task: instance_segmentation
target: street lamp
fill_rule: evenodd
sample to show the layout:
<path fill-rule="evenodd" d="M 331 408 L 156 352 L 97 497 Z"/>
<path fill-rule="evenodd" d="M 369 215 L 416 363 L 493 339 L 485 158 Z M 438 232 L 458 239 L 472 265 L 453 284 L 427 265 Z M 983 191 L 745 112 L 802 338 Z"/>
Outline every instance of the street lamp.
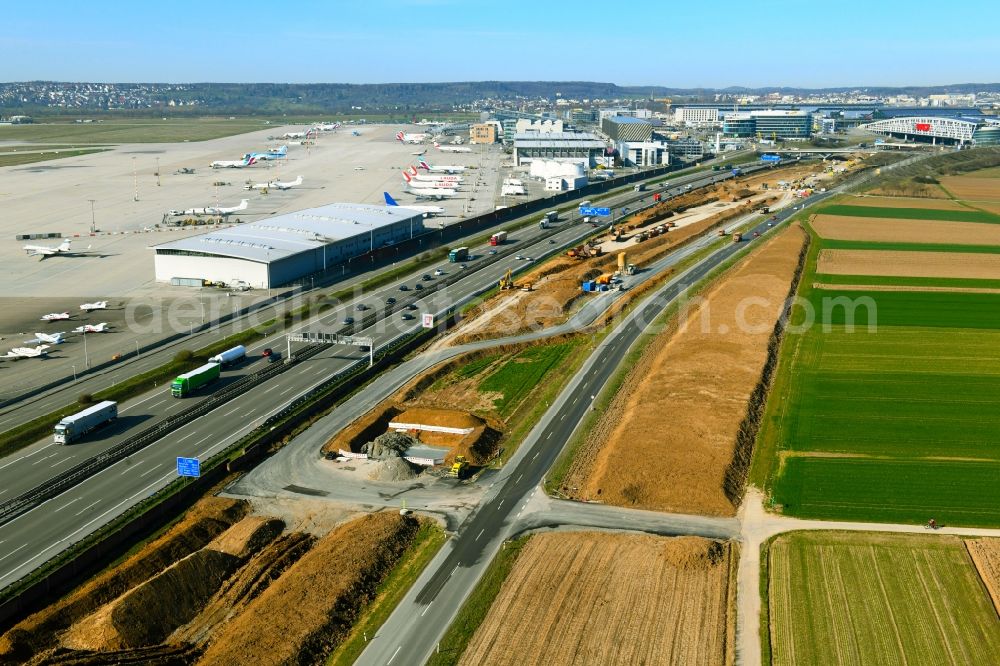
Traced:
<path fill-rule="evenodd" d="M 86 328 L 84 328 L 83 335 L 84 344 L 85 348 L 85 366 L 88 371 L 90 367 L 89 362 L 89 354 L 87 342 L 87 333 Z"/>
<path fill-rule="evenodd" d="M 96 232 L 95 211 L 94 207 L 96 199 L 88 199 L 91 205 L 92 219 L 91 226 L 90 230 L 92 234 Z"/>

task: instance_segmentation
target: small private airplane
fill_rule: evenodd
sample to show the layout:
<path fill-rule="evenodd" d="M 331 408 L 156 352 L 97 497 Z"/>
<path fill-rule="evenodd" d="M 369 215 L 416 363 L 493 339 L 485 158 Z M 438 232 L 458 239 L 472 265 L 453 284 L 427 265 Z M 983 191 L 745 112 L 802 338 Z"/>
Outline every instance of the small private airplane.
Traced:
<path fill-rule="evenodd" d="M 458 153 L 471 153 L 472 151 L 471 147 L 459 146 L 443 146 L 437 142 L 434 142 L 433 146 L 441 152 Z"/>
<path fill-rule="evenodd" d="M 55 321 L 68 320 L 72 317 L 69 312 L 64 312 L 60 313 L 52 313 L 44 315 L 39 319 L 42 321 L 50 322 Z"/>
<path fill-rule="evenodd" d="M 230 207 L 210 207 L 196 208 L 181 210 L 170 210 L 169 214 L 173 216 L 194 215 L 225 216 L 248 209 L 248 199 L 242 199 L 238 206 Z"/>
<path fill-rule="evenodd" d="M 410 210 L 421 213 L 425 217 L 433 216 L 442 214 L 445 212 L 443 208 L 439 206 L 407 205 L 400 205 L 394 200 L 388 192 L 384 192 L 384 196 L 387 207 L 397 207 L 406 210 Z"/>
<path fill-rule="evenodd" d="M 88 313 L 95 310 L 100 310 L 107 309 L 108 301 L 96 301 L 98 302 L 86 303 L 79 305 L 80 310 L 84 311 Z"/>
<path fill-rule="evenodd" d="M 89 244 L 85 251 L 73 251 L 71 248 L 71 239 L 65 239 L 57 246 L 24 245 L 23 248 L 29 256 L 39 256 L 41 261 L 48 257 L 57 255 L 70 256 L 79 256 L 89 251 L 93 247 Z"/>
<path fill-rule="evenodd" d="M 426 162 L 427 161 L 422 159 L 418 162 L 420 167 L 432 173 L 436 173 L 457 174 L 465 171 L 466 167 L 457 165 L 445 165 L 433 166 Z"/>
<path fill-rule="evenodd" d="M 257 163 L 257 158 L 249 154 L 238 160 L 221 160 L 213 161 L 210 165 L 211 168 L 244 168 Z"/>
<path fill-rule="evenodd" d="M 104 322 L 97 324 L 85 324 L 74 329 L 72 332 L 81 334 L 92 333 L 99 333 L 108 332 L 110 327 L 106 322 Z"/>
<path fill-rule="evenodd" d="M 40 344 L 44 343 L 48 344 L 57 345 L 63 343 L 65 340 L 63 331 L 49 334 L 38 332 L 34 334 L 35 338 L 25 341 L 24 344 L 29 345 Z"/>
<path fill-rule="evenodd" d="M 8 359 L 37 358 L 44 356 L 49 345 L 41 345 L 37 347 L 16 347 L 7 352 L 2 358 Z"/>

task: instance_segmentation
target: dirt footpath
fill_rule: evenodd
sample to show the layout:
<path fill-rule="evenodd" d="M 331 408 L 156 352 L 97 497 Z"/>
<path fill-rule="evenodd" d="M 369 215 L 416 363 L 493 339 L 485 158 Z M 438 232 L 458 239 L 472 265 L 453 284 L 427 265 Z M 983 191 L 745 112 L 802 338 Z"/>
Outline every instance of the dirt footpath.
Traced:
<path fill-rule="evenodd" d="M 702 302 L 693 304 L 677 333 L 662 332 L 635 366 L 620 391 L 579 452 L 561 489 L 563 493 L 573 498 L 653 510 L 730 516 L 736 511 L 723 489 L 726 473 L 733 460 L 738 430 L 747 413 L 749 396 L 759 382 L 773 328 L 783 308 L 807 236 L 797 224 L 773 236 L 710 289 Z"/>
<path fill-rule="evenodd" d="M 949 278 L 1000 279 L 1000 255 L 978 253 L 860 250 L 834 250 L 826 249 L 820 251 L 817 262 L 817 273 L 824 274 Z"/>
<path fill-rule="evenodd" d="M 695 537 L 669 538 L 644 535 L 585 532 L 542 534 L 531 538 L 459 662 L 464 665 L 537 664 L 585 665 L 642 664 L 732 664 L 732 634 L 729 628 L 729 587 L 731 563 L 734 559 L 731 546 Z"/>
<path fill-rule="evenodd" d="M 1000 225 L 984 223 L 906 219 L 892 219 L 826 215 L 816 215 L 810 220 L 810 224 L 822 238 L 838 240 L 853 240 L 890 243 L 904 242 L 917 243 L 946 243 L 968 245 L 1000 245 Z"/>

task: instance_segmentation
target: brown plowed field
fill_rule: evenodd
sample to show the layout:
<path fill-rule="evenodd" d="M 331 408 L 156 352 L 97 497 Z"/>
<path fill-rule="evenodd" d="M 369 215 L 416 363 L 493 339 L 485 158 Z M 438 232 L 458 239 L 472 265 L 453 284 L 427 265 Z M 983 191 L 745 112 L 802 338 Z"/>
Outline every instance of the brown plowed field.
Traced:
<path fill-rule="evenodd" d="M 1000 255 L 973 253 L 905 251 L 851 250 L 824 249 L 819 252 L 816 272 L 823 274 L 953 278 L 1000 279 Z"/>
<path fill-rule="evenodd" d="M 974 202 L 983 201 L 1000 201 L 1000 179 L 994 178 L 981 178 L 971 175 L 947 176 L 940 179 L 942 185 L 958 199 Z"/>
<path fill-rule="evenodd" d="M 735 508 L 722 488 L 727 470 L 733 460 L 737 433 L 747 412 L 749 396 L 759 382 L 771 335 L 788 293 L 805 241 L 805 232 L 797 224 L 766 240 L 766 244 L 736 266 L 706 294 L 704 303 L 694 305 L 679 332 L 663 332 L 632 371 L 608 410 L 589 436 L 574 461 L 561 491 L 576 498 L 656 510 L 733 516 Z"/>
<path fill-rule="evenodd" d="M 974 563 L 982 581 L 988 591 L 996 610 L 1000 615 L 1000 538 L 983 538 L 965 540 L 966 547 Z"/>
<path fill-rule="evenodd" d="M 732 662 L 732 637 L 728 604 L 732 546 L 694 537 L 668 538 L 645 535 L 584 532 L 539 534 L 529 541 L 461 659 L 462 665 L 555 664 L 563 665 L 704 664 L 713 666 Z"/>
<path fill-rule="evenodd" d="M 979 223 L 901 219 L 873 218 L 829 215 L 815 215 L 810 223 L 822 238 L 838 240 L 853 240 L 877 242 L 947 243 L 969 245 L 1000 245 L 1000 225 Z"/>
<path fill-rule="evenodd" d="M 894 208 L 919 208 L 939 210 L 947 210 L 966 211 L 970 209 L 953 200 L 947 199 L 937 199 L 885 196 L 846 196 L 842 202 L 847 205 L 873 207 Z"/>
<path fill-rule="evenodd" d="M 102 606 L 164 570 L 175 562 L 207 545 L 210 541 L 244 516 L 250 507 L 242 501 L 211 497 L 199 501 L 181 521 L 160 537 L 149 543 L 123 563 L 89 581 L 67 596 L 16 625 L 0 638 L 0 663 L 17 663 L 56 645 L 57 634 Z"/>

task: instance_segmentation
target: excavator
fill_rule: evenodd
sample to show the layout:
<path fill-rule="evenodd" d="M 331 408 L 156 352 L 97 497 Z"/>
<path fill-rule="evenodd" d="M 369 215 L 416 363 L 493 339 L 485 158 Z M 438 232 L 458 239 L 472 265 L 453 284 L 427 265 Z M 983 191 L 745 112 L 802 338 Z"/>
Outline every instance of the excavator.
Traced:
<path fill-rule="evenodd" d="M 532 287 L 531 283 L 523 283 L 519 285 L 515 283 L 512 277 L 512 269 L 508 268 L 506 272 L 499 282 L 499 286 L 500 290 L 508 290 L 518 288 L 526 292 L 532 291 Z"/>

